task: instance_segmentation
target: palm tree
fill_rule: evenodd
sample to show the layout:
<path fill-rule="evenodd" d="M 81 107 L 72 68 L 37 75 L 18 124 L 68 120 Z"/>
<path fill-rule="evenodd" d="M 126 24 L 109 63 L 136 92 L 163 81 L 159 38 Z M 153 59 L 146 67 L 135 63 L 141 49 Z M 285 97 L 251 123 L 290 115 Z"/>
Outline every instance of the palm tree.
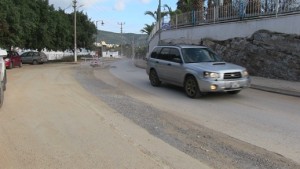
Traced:
<path fill-rule="evenodd" d="M 219 17 L 229 17 L 236 14 L 233 13 L 232 6 L 232 0 L 224 0 L 222 5 L 219 1 L 216 5 L 218 5 L 219 9 L 219 13 L 218 11 Z"/>
<path fill-rule="evenodd" d="M 187 15 L 185 19 L 183 20 L 192 21 L 193 24 L 196 24 L 202 21 L 204 16 L 204 9 L 203 11 L 204 0 L 179 0 L 177 3 L 177 8 L 181 10 L 181 11 L 185 13 L 188 12 L 192 12 L 191 14 Z"/>
<path fill-rule="evenodd" d="M 203 5 L 204 1 L 202 0 L 194 0 L 192 1 L 194 9 L 193 7 L 193 9 L 196 11 L 203 11 Z"/>
<path fill-rule="evenodd" d="M 176 9 L 174 12 L 171 7 L 166 4 L 162 6 L 165 8 L 167 8 L 167 14 L 171 15 L 169 16 L 174 16 L 174 15 L 182 13 L 180 9 Z"/>
<path fill-rule="evenodd" d="M 153 12 L 151 11 L 147 11 L 143 14 L 148 15 L 149 15 L 154 18 L 157 23 L 159 19 L 159 9 L 156 9 L 158 10 Z M 161 12 L 161 18 L 162 18 L 168 15 L 168 13 L 166 12 Z"/>
<path fill-rule="evenodd" d="M 155 21 L 158 21 L 158 18 L 157 11 L 153 12 L 151 11 L 147 11 L 143 14 L 148 15 L 154 18 Z"/>
<path fill-rule="evenodd" d="M 177 3 L 177 9 L 180 9 L 183 13 L 188 12 L 192 10 L 192 7 L 191 0 L 179 0 Z"/>
<path fill-rule="evenodd" d="M 202 11 L 203 9 L 204 0 L 179 0 L 177 3 L 177 9 L 179 9 L 183 12 L 196 11 Z"/>
<path fill-rule="evenodd" d="M 160 20 L 164 17 L 168 15 L 168 13 L 166 12 L 161 12 L 159 16 L 159 12 L 160 12 L 159 6 L 158 6 L 157 10 L 153 12 L 151 11 L 147 11 L 143 14 L 148 15 L 150 15 L 153 19 L 154 17 L 155 23 L 152 23 L 152 25 L 145 24 L 145 27 L 141 30 L 142 31 L 140 32 L 147 33 L 149 36 L 154 27 L 157 22 L 158 24 L 159 20 Z M 159 18 L 160 17 L 162 18 Z"/>
<path fill-rule="evenodd" d="M 232 0 L 224 0 L 224 5 L 228 5 L 232 4 Z"/>
<path fill-rule="evenodd" d="M 150 34 L 153 29 L 155 25 L 153 22 L 151 25 L 147 24 L 146 23 L 144 28 L 140 30 L 142 34 L 143 33 L 146 33 L 147 35 L 151 35 Z"/>
<path fill-rule="evenodd" d="M 166 4 L 162 7 L 167 8 L 167 12 L 166 12 L 170 17 L 170 22 L 171 26 L 174 26 L 176 21 L 176 17 L 174 17 L 175 15 L 183 13 L 180 11 L 182 10 L 176 9 L 174 12 L 171 7 Z"/>
<path fill-rule="evenodd" d="M 258 0 L 249 0 L 249 1 L 246 7 L 246 13 L 249 14 L 256 15 L 261 12 L 260 11 L 261 2 Z"/>

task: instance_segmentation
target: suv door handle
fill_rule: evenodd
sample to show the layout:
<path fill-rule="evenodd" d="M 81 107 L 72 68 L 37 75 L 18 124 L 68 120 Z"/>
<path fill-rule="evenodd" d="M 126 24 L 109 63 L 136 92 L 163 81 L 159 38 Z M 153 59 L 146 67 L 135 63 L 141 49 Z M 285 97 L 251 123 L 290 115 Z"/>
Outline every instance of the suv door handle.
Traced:
<path fill-rule="evenodd" d="M 172 64 L 170 63 L 166 64 L 169 66 L 172 66 Z"/>
<path fill-rule="evenodd" d="M 159 63 L 159 61 L 156 61 L 156 63 Z"/>

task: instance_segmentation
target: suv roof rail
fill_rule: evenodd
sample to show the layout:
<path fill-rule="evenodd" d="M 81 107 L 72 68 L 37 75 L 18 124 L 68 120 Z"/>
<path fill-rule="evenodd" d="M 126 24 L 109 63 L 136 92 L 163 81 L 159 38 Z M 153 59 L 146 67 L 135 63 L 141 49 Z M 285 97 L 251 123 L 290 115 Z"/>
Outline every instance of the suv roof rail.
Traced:
<path fill-rule="evenodd" d="M 188 46 L 192 46 L 197 47 L 195 46 L 203 47 L 207 47 L 203 45 L 198 44 L 200 45 L 194 44 L 190 44 L 180 43 L 178 44 L 163 44 L 157 45 L 157 47 L 168 46 L 179 47 Z"/>

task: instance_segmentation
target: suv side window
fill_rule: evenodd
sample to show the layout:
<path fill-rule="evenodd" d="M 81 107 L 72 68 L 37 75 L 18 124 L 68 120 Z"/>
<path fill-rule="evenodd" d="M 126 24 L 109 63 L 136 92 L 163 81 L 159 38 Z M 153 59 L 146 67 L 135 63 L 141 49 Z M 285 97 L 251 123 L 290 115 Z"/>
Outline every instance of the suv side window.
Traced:
<path fill-rule="evenodd" d="M 150 57 L 153 58 L 158 58 L 158 55 L 161 49 L 162 48 L 158 47 L 156 48 L 152 51 L 152 52 Z"/>
<path fill-rule="evenodd" d="M 166 47 L 162 49 L 158 57 L 158 58 L 162 60 L 171 61 L 170 54 L 170 48 L 168 48 Z"/>
<path fill-rule="evenodd" d="M 170 51 L 170 57 L 171 61 L 179 63 L 182 61 L 181 58 L 179 50 L 176 48 L 172 48 Z"/>

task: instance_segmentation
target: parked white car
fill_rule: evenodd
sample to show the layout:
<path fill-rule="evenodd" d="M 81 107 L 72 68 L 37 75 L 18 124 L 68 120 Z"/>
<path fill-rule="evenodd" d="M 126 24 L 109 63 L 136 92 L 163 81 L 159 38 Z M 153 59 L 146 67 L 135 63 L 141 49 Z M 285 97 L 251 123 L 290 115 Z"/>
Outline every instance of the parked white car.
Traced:
<path fill-rule="evenodd" d="M 6 81 L 7 83 L 6 70 L 5 62 L 3 58 L 3 57 L 7 56 L 7 54 L 6 50 L 0 50 L 0 108 L 2 107 L 4 99 L 4 92 L 6 89 Z"/>

